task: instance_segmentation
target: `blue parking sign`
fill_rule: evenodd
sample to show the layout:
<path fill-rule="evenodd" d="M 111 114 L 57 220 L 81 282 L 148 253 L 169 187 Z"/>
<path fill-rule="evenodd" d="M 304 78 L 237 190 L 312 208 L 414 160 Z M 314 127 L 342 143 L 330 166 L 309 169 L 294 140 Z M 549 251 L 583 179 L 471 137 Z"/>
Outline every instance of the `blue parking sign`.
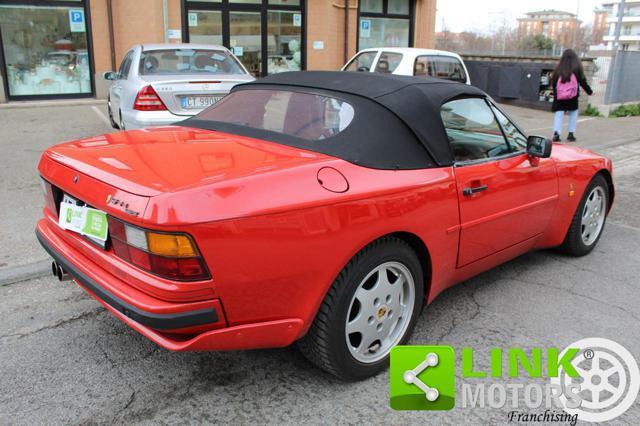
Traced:
<path fill-rule="evenodd" d="M 70 9 L 69 12 L 69 16 L 70 32 L 85 32 L 85 19 L 84 10 L 78 9 Z"/>
<path fill-rule="evenodd" d="M 371 24 L 371 20 L 366 19 L 362 19 L 360 22 L 360 37 L 365 38 L 369 38 L 370 36 Z"/>

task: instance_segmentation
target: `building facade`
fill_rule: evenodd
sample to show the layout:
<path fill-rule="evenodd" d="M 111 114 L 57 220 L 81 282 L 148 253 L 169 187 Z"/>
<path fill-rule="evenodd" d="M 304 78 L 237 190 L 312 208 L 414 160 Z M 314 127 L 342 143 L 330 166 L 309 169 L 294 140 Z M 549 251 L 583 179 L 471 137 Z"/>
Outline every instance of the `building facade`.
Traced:
<path fill-rule="evenodd" d="M 594 17 L 592 29 L 591 42 L 592 45 L 601 45 L 607 30 L 607 25 L 608 11 L 602 8 L 598 8 L 594 10 Z"/>
<path fill-rule="evenodd" d="M 619 15 L 622 14 L 622 22 L 619 40 L 619 48 L 622 50 L 640 50 L 640 1 L 625 1 L 624 11 L 620 7 L 620 1 L 614 1 L 610 0 L 603 4 L 603 8 L 607 13 L 607 24 L 603 41 L 606 50 L 615 50 L 615 37 L 617 24 Z"/>
<path fill-rule="evenodd" d="M 575 14 L 567 12 L 554 10 L 543 10 L 545 11 L 531 12 L 527 13 L 525 17 L 518 19 L 518 32 L 520 37 L 524 37 L 530 35 L 536 35 L 541 34 L 554 41 L 556 45 L 562 49 L 572 46 L 577 29 L 580 27 L 581 22 Z"/>
<path fill-rule="evenodd" d="M 120 62 L 133 44 L 193 42 L 224 45 L 233 51 L 253 75 L 259 77 L 278 72 L 296 70 L 334 70 L 339 68 L 359 49 L 376 46 L 434 47 L 436 0 L 135 0 L 0 0 L 0 101 L 90 97 L 104 98 L 108 86 L 101 76 L 103 72 L 117 69 Z"/>

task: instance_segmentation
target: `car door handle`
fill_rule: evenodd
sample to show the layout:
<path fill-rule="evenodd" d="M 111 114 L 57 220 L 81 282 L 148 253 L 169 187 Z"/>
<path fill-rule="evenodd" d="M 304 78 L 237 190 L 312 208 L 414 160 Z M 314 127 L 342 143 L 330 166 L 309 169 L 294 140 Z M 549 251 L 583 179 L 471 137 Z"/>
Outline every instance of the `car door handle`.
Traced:
<path fill-rule="evenodd" d="M 464 188 L 463 191 L 463 195 L 466 196 L 471 196 L 477 193 L 484 191 L 488 189 L 488 185 L 480 185 L 482 186 L 468 188 Z"/>

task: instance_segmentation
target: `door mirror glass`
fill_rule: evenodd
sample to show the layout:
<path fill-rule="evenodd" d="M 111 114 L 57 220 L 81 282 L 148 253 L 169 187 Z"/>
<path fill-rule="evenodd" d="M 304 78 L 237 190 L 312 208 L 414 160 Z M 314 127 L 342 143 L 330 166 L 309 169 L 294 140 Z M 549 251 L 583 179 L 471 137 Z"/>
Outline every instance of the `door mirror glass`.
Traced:
<path fill-rule="evenodd" d="M 117 73 L 116 73 L 112 71 L 108 71 L 103 73 L 103 78 L 106 80 L 110 80 L 110 81 L 118 79 L 117 78 Z"/>
<path fill-rule="evenodd" d="M 545 137 L 532 135 L 527 138 L 527 154 L 533 157 L 546 158 L 550 157 L 552 147 L 552 143 L 549 139 Z"/>

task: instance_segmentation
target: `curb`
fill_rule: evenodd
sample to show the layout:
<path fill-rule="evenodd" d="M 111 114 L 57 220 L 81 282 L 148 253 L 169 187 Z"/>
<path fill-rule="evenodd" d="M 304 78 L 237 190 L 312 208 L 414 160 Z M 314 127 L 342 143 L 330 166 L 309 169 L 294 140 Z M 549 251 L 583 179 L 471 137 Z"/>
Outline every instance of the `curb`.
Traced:
<path fill-rule="evenodd" d="M 51 260 L 44 260 L 23 265 L 16 266 L 4 269 L 0 269 L 0 287 L 31 279 L 38 278 L 51 275 Z"/>
<path fill-rule="evenodd" d="M 0 110 L 5 109 L 39 108 L 50 107 L 82 106 L 101 105 L 106 104 L 107 100 L 95 99 L 75 99 L 71 100 L 41 101 L 14 101 L 7 103 L 0 103 Z"/>

